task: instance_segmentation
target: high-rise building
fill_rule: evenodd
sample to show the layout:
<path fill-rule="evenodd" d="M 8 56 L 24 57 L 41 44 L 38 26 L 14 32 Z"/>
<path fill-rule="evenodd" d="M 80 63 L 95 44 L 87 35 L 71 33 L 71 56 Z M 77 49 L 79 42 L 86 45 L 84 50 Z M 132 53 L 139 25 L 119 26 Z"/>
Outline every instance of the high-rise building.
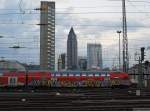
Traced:
<path fill-rule="evenodd" d="M 55 2 L 41 1 L 41 15 L 40 22 L 41 20 L 40 25 L 41 25 L 40 28 L 40 66 L 42 69 L 55 70 Z"/>
<path fill-rule="evenodd" d="M 61 56 L 59 56 L 58 61 L 58 71 L 61 71 L 62 69 L 62 61 Z"/>
<path fill-rule="evenodd" d="M 66 70 L 66 55 L 67 54 L 63 53 L 59 56 L 58 61 L 58 70 Z"/>
<path fill-rule="evenodd" d="M 78 56 L 77 49 L 77 40 L 76 35 L 72 27 L 71 29 L 68 36 L 67 45 L 67 66 L 68 70 L 76 70 L 78 65 L 77 60 L 77 54 Z"/>
<path fill-rule="evenodd" d="M 62 69 L 65 70 L 66 68 L 66 66 L 67 62 L 66 64 L 67 60 L 66 62 L 67 57 L 66 59 L 66 54 L 64 53 L 62 54 L 61 55 L 62 65 Z"/>
<path fill-rule="evenodd" d="M 78 57 L 78 68 L 83 71 L 87 70 L 87 58 L 85 57 Z"/>
<path fill-rule="evenodd" d="M 101 44 L 87 44 L 87 55 L 88 69 L 102 69 L 103 64 L 102 66 L 103 63 L 102 62 L 102 48 Z"/>

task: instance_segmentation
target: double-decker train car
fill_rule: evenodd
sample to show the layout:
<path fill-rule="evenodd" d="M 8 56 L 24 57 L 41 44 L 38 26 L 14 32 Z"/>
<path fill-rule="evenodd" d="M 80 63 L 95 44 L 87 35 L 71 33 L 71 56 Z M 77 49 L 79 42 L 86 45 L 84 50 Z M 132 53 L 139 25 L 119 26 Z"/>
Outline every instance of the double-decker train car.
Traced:
<path fill-rule="evenodd" d="M 5 72 L 1 73 L 0 78 L 0 87 L 21 87 L 27 85 L 25 86 L 32 87 L 45 87 L 49 88 L 54 87 L 127 87 L 131 85 L 131 83 L 128 74 L 123 72 L 114 72 L 96 71 L 64 71 L 58 72 L 40 71 L 31 71 L 23 72 L 14 71 L 10 72 Z"/>

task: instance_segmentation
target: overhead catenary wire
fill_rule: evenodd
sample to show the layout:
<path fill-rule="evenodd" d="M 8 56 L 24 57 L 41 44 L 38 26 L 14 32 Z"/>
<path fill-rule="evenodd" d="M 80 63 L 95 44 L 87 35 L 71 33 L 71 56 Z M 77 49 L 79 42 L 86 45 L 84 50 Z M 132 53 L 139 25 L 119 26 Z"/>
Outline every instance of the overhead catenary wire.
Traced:
<path fill-rule="evenodd" d="M 132 3 L 136 1 L 127 0 L 131 5 L 133 7 L 136 9 L 137 9 L 138 12 L 142 12 L 142 10 L 138 9 L 136 5 L 135 5 Z M 148 17 L 149 20 L 150 16 L 150 15 L 146 13 L 145 15 Z M 146 19 L 145 17 L 144 20 Z"/>
<path fill-rule="evenodd" d="M 99 14 L 103 13 L 104 14 L 109 14 L 107 13 L 112 14 L 110 13 L 115 14 L 113 13 L 118 14 L 123 13 L 120 11 L 94 11 L 92 12 L 56 12 L 56 16 L 58 14 L 71 14 L 69 15 L 74 14 Z M 31 12 L 23 12 L 25 13 L 15 12 L 17 13 L 14 12 L 10 13 L 0 13 L 0 15 L 11 15 L 24 14 L 25 15 L 26 14 L 31 15 L 35 15 L 35 14 L 39 15 L 41 13 L 37 13 L 33 12 L 35 13 Z M 138 13 L 141 14 L 148 13 L 149 15 L 150 11 L 144 11 L 140 12 L 136 11 L 131 11 L 129 12 L 128 10 L 127 14 L 128 13 L 135 14 L 133 13 L 138 14 Z"/>
<path fill-rule="evenodd" d="M 58 7 L 54 8 L 57 10 L 62 9 L 60 10 L 64 9 L 67 10 L 68 9 L 72 9 L 70 8 L 75 9 L 93 9 L 97 8 L 95 9 L 100 9 L 104 7 L 123 7 L 119 5 L 98 5 L 96 6 L 86 6 L 82 7 L 84 6 L 76 7 L 70 7 L 72 6 L 68 7 Z M 21 9 L 13 8 L 0 8 L 0 10 L 5 11 L 3 10 L 10 11 L 18 11 Z M 24 8 L 23 11 L 32 11 L 39 10 L 39 8 Z M 139 4 L 141 5 L 138 4 L 137 6 L 142 6 L 142 7 L 146 5 L 147 6 L 150 6 L 150 4 L 145 4 L 145 5 Z M 137 2 L 142 3 L 143 2 L 144 3 L 144 1 L 130 1 L 133 2 Z M 128 4 L 127 7 L 130 7 Z M 146 1 L 145 3 L 147 3 Z"/>
<path fill-rule="evenodd" d="M 119 25 L 81 25 L 83 24 L 79 25 L 68 25 L 60 24 L 56 24 L 56 26 L 61 26 L 72 27 L 70 26 L 77 27 L 103 27 L 107 28 L 105 27 L 109 28 L 113 27 L 112 28 L 114 27 L 117 28 L 121 26 Z M 43 25 L 39 23 L 23 23 L 25 22 L 16 23 L 18 22 L 14 23 L 9 22 L 11 23 L 6 23 L 2 22 L 4 23 L 1 22 L 0 24 L 5 25 L 9 25 L 7 24 L 12 25 L 30 25 L 28 26 L 32 25 L 30 26 L 35 25 L 40 25 L 38 26 Z M 139 28 L 141 27 L 142 28 L 150 28 L 150 24 L 149 26 L 143 25 L 130 25 L 127 27 L 132 28 L 140 27 Z M 44 25 L 48 25 L 49 24 L 42 24 Z"/>
<path fill-rule="evenodd" d="M 142 0 L 144 1 L 140 0 L 135 0 L 133 1 L 133 0 L 129 2 L 132 2 L 143 3 L 147 3 L 145 4 L 149 3 L 150 5 L 150 2 L 145 0 L 146 1 Z"/>

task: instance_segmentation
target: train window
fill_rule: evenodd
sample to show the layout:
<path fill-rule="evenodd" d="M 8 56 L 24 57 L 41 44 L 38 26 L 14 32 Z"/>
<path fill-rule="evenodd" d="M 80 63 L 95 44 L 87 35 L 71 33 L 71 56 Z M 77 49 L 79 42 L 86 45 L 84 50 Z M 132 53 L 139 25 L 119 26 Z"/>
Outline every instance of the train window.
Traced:
<path fill-rule="evenodd" d="M 75 75 L 73 74 L 69 74 L 70 77 L 71 75 L 71 77 Z"/>
<path fill-rule="evenodd" d="M 110 74 L 107 74 L 107 77 L 110 77 Z"/>
<path fill-rule="evenodd" d="M 100 75 L 103 76 L 103 77 L 107 75 L 103 73 Z"/>
<path fill-rule="evenodd" d="M 88 74 L 89 77 L 92 77 L 94 75 L 92 74 Z"/>
<path fill-rule="evenodd" d="M 95 77 L 99 77 L 99 76 L 98 72 L 96 75 L 95 73 Z"/>
<path fill-rule="evenodd" d="M 65 73 L 63 73 L 62 76 L 66 77 L 69 76 Z"/>
<path fill-rule="evenodd" d="M 83 77 L 87 76 L 84 72 L 82 75 L 83 76 L 85 76 Z"/>
<path fill-rule="evenodd" d="M 51 76 L 54 77 L 55 77 L 55 74 L 52 73 Z"/>
<path fill-rule="evenodd" d="M 81 75 L 79 74 L 75 74 L 75 76 L 79 77 Z"/>
<path fill-rule="evenodd" d="M 59 77 L 62 76 L 58 73 L 54 75 L 57 77 Z"/>

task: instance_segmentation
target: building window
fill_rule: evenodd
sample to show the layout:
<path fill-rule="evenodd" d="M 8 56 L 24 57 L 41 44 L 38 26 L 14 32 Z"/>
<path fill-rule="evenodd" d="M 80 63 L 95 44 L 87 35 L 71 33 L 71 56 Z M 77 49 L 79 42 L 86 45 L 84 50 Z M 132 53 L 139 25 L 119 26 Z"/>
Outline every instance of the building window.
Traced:
<path fill-rule="evenodd" d="M 52 47 L 47 47 L 49 49 Z"/>

